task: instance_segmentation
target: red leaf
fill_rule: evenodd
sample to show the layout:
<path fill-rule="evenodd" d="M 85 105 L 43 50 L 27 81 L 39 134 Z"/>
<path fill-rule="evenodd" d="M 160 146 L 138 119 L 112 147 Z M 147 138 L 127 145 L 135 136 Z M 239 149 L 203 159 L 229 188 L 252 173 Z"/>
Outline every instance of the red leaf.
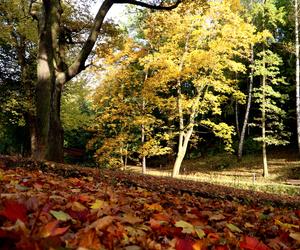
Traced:
<path fill-rule="evenodd" d="M 257 239 L 253 237 L 245 236 L 243 242 L 240 242 L 240 248 L 250 250 L 269 250 L 269 249 L 265 244 L 261 242 Z"/>
<path fill-rule="evenodd" d="M 193 246 L 194 242 L 188 239 L 177 239 L 175 247 L 176 250 L 193 250 Z"/>
<path fill-rule="evenodd" d="M 8 219 L 14 222 L 18 219 L 19 219 L 24 222 L 28 221 L 27 220 L 27 214 L 26 216 L 27 210 L 25 205 L 13 200 L 8 200 L 4 202 L 4 210 L 0 211 L 0 215 L 2 215 Z"/>

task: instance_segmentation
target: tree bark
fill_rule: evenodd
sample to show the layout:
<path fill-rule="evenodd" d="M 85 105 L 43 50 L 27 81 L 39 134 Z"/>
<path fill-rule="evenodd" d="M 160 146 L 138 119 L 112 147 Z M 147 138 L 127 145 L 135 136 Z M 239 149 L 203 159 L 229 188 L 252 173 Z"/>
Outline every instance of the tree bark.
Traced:
<path fill-rule="evenodd" d="M 246 129 L 248 125 L 248 123 L 250 111 L 252 99 L 253 85 L 253 78 L 254 70 L 251 66 L 250 78 L 248 96 L 247 103 L 244 121 L 243 124 L 238 147 L 238 160 L 241 160 L 242 158 L 244 143 L 245 139 Z M 251 46 L 251 65 L 253 66 L 254 64 L 254 49 L 252 44 Z"/>
<path fill-rule="evenodd" d="M 298 10 L 298 0 L 295 0 L 295 7 L 294 5 L 295 11 L 295 40 L 296 60 L 296 106 L 297 126 L 297 136 L 298 148 L 298 152 L 300 155 L 300 75 L 299 56 L 299 29 Z"/>
<path fill-rule="evenodd" d="M 166 6 L 160 5 L 155 6 L 138 1 L 132 0 L 104 0 L 93 22 L 89 35 L 74 62 L 68 67 L 62 51 L 62 44 L 60 44 L 60 34 L 62 26 L 60 22 L 62 11 L 61 0 L 43 0 L 42 3 L 35 3 L 35 1 L 31 0 L 30 7 L 32 17 L 38 20 L 38 31 L 39 37 L 38 48 L 37 71 L 36 98 L 36 149 L 32 154 L 33 158 L 40 160 L 50 160 L 59 162 L 63 161 L 63 131 L 60 119 L 60 104 L 63 85 L 77 75 L 87 67 L 85 63 L 93 48 L 99 35 L 105 16 L 114 3 L 125 3 L 132 4 L 148 8 L 162 10 L 170 10 L 178 6 L 181 1 L 179 0 L 174 4 Z M 34 3 L 41 7 L 39 14 L 31 8 Z"/>
<path fill-rule="evenodd" d="M 262 147 L 263 165 L 263 175 L 264 177 L 268 177 L 268 168 L 267 157 L 266 146 L 267 148 L 266 141 L 266 75 L 263 75 L 262 78 L 262 120 L 261 119 L 262 125 Z M 265 69 L 266 65 L 265 58 L 266 54 L 265 56 L 266 51 L 263 45 L 263 69 Z"/>

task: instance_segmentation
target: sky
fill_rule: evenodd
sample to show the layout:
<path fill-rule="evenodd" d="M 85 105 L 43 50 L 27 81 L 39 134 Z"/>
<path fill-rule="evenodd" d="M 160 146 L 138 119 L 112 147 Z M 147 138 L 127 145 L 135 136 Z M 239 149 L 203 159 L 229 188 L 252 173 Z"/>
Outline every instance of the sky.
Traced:
<path fill-rule="evenodd" d="M 119 21 L 124 22 L 126 18 L 123 13 L 126 8 L 126 5 L 124 4 L 114 4 L 107 14 L 106 19 L 109 18 L 113 19 L 117 22 Z M 97 2 L 92 8 L 92 12 L 94 16 L 95 16 L 100 7 L 100 6 L 102 3 L 102 1 L 97 1 Z"/>

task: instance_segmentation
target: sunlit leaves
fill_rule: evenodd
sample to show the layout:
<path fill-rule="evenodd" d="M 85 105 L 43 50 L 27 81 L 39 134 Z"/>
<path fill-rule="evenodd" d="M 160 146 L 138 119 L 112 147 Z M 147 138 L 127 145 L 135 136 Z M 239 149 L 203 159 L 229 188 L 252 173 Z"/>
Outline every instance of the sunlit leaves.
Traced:
<path fill-rule="evenodd" d="M 58 220 L 61 221 L 67 221 L 71 219 L 71 217 L 66 213 L 62 211 L 57 211 L 51 210 L 50 213 L 52 215 Z"/>

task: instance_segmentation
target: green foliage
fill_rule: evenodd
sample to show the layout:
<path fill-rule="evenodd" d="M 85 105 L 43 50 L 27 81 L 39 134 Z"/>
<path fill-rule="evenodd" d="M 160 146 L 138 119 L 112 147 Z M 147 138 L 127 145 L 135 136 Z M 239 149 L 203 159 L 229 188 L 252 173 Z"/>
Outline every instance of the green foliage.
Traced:
<path fill-rule="evenodd" d="M 91 124 L 94 118 L 94 113 L 92 110 L 92 103 L 90 97 L 92 90 L 84 79 L 80 79 L 80 80 L 69 83 L 64 90 L 62 97 L 61 104 L 61 115 L 62 123 L 64 130 L 64 147 L 70 149 L 75 149 L 85 151 L 86 149 L 86 145 L 91 138 L 91 134 L 88 130 L 88 128 Z M 67 155 L 66 160 L 69 162 L 76 163 L 78 162 L 89 161 L 89 154 L 85 152 L 85 156 L 78 157 L 70 155 Z"/>
<path fill-rule="evenodd" d="M 289 143 L 288 139 L 290 134 L 289 132 L 285 131 L 284 120 L 286 116 L 286 112 L 282 109 L 282 105 L 289 97 L 285 94 L 280 93 L 279 88 L 281 84 L 285 84 L 284 78 L 280 76 L 279 66 L 282 62 L 280 57 L 269 50 L 265 50 L 258 54 L 257 53 L 258 58 L 255 62 L 254 69 L 254 76 L 264 77 L 266 82 L 265 86 L 261 85 L 260 87 L 254 89 L 254 94 L 255 102 L 259 105 L 259 109 L 265 113 L 266 121 L 266 138 L 256 137 L 255 140 L 260 141 L 264 140 L 267 145 L 284 145 Z M 255 126 L 261 126 L 262 118 L 256 118 Z"/>

